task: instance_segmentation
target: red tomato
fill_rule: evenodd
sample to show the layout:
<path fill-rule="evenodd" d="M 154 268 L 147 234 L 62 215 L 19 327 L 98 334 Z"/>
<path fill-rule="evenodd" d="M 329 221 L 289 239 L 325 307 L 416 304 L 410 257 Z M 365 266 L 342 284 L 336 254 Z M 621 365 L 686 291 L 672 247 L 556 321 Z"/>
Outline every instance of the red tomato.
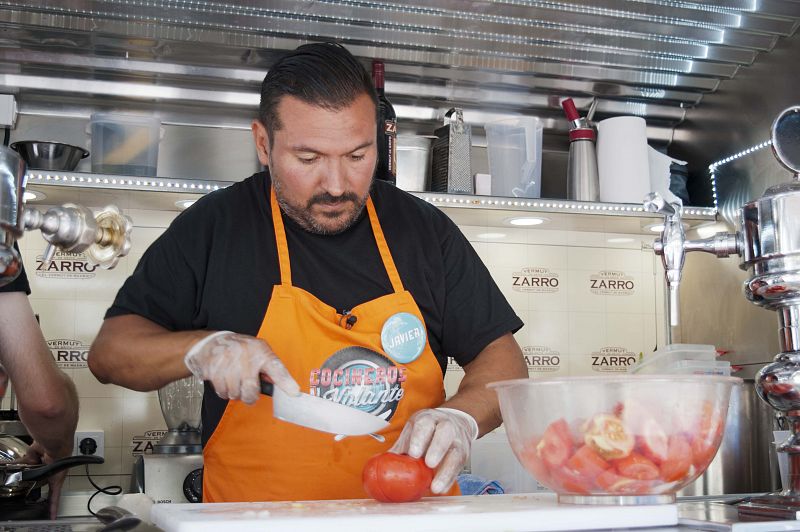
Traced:
<path fill-rule="evenodd" d="M 586 495 L 590 494 L 593 487 L 592 481 L 579 473 L 566 468 L 559 468 L 551 470 L 551 477 L 556 491 Z"/>
<path fill-rule="evenodd" d="M 661 478 L 668 482 L 682 480 L 688 474 L 693 461 L 692 450 L 688 441 L 681 435 L 671 435 L 669 439 L 667 457 L 660 467 L 660 474 Z"/>
<path fill-rule="evenodd" d="M 652 481 L 638 480 L 619 475 L 612 469 L 608 469 L 601 473 L 595 480 L 596 484 L 607 493 L 622 495 L 634 495 L 650 493 L 654 485 Z"/>
<path fill-rule="evenodd" d="M 573 438 L 568 425 L 566 421 L 562 418 L 548 425 L 541 439 L 536 447 L 539 457 L 543 459 L 548 466 L 557 467 L 563 465 L 573 452 L 574 448 Z"/>
<path fill-rule="evenodd" d="M 593 480 L 605 470 L 611 467 L 600 455 L 596 453 L 592 447 L 588 445 L 583 445 L 576 451 L 574 455 L 567 460 L 566 466 L 583 477 L 588 479 Z"/>
<path fill-rule="evenodd" d="M 629 455 L 632 451 L 635 443 L 634 438 L 625 428 L 621 420 L 617 416 L 606 414 L 597 414 L 587 423 L 584 432 L 585 443 L 591 446 L 601 457 L 607 460 L 612 459 L 618 459 Z"/>
<path fill-rule="evenodd" d="M 658 466 L 640 454 L 634 452 L 623 458 L 616 460 L 612 460 L 612 463 L 620 474 L 631 479 L 640 480 L 654 480 L 659 477 L 659 471 Z"/>
<path fill-rule="evenodd" d="M 706 402 L 703 406 L 702 412 L 697 433 L 693 435 L 691 446 L 694 465 L 698 468 L 705 468 L 713 459 L 720 444 L 723 434 L 723 430 L 724 420 L 721 415 L 721 412 L 715 410 L 710 402 Z"/>
<path fill-rule="evenodd" d="M 423 458 L 416 459 L 406 455 L 385 452 L 371 457 L 365 465 L 362 474 L 363 486 L 368 495 L 381 502 L 410 502 L 418 500 L 428 491 L 433 477 L 433 471 L 425 465 Z"/>
<path fill-rule="evenodd" d="M 641 454 L 657 464 L 660 464 L 666 460 L 668 452 L 668 437 L 665 431 L 654 418 L 649 418 L 643 423 L 641 435 L 637 437 L 637 443 Z"/>
<path fill-rule="evenodd" d="M 519 458 L 527 470 L 533 475 L 536 480 L 545 485 L 549 485 L 550 481 L 550 476 L 547 464 L 541 459 L 537 450 L 538 445 L 538 441 L 534 440 L 533 444 L 526 446 L 521 450 Z"/>

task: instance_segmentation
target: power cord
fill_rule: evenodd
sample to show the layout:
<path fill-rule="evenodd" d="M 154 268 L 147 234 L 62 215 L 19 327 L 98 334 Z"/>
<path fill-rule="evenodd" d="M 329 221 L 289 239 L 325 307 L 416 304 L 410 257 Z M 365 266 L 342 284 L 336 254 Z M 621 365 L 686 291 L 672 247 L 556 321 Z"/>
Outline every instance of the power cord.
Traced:
<path fill-rule="evenodd" d="M 99 494 L 113 495 L 117 495 L 121 494 L 123 490 L 121 486 L 113 485 L 105 487 L 100 487 L 94 482 L 89 473 L 89 466 L 87 463 L 85 466 L 86 475 L 91 485 L 96 489 L 95 493 L 91 495 L 87 503 L 87 509 L 92 516 L 97 517 L 97 513 L 92 510 L 91 507 L 92 500 Z"/>

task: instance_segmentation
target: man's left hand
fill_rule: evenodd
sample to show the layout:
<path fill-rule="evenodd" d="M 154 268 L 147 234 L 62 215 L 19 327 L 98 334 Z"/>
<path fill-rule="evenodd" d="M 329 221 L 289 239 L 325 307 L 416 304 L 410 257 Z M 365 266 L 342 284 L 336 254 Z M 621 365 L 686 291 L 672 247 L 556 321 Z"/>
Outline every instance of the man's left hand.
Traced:
<path fill-rule="evenodd" d="M 53 474 L 48 479 L 48 485 L 49 489 L 48 496 L 50 519 L 56 519 L 57 515 L 61 490 L 67 474 L 67 470 Z M 50 454 L 49 455 L 41 445 L 34 441 L 31 445 L 21 461 L 27 464 L 49 464 L 56 460 Z"/>
<path fill-rule="evenodd" d="M 414 458 L 425 457 L 426 466 L 436 470 L 431 486 L 431 491 L 436 494 L 446 493 L 456 479 L 470 455 L 471 445 L 478 435 L 478 424 L 472 416 L 460 410 L 445 408 L 420 410 L 410 417 L 397 441 L 389 451 L 400 454 L 407 454 Z"/>

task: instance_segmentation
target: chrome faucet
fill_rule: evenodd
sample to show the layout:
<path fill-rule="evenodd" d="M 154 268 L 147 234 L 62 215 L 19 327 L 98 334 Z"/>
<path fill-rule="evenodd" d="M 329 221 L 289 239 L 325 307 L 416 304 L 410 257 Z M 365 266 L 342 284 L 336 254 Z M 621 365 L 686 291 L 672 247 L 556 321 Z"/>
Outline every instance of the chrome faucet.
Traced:
<path fill-rule="evenodd" d="M 741 254 L 740 234 L 736 233 L 718 233 L 708 238 L 700 240 L 687 240 L 685 234 L 681 216 L 682 206 L 678 203 L 667 203 L 658 193 L 650 193 L 645 198 L 643 204 L 645 211 L 664 214 L 665 218 L 664 226 L 660 238 L 654 241 L 654 250 L 657 255 L 661 256 L 666 278 L 669 296 L 668 303 L 670 318 L 670 325 L 674 327 L 679 324 L 679 290 L 686 253 L 693 251 L 701 251 L 713 254 L 722 258 L 735 254 Z"/>

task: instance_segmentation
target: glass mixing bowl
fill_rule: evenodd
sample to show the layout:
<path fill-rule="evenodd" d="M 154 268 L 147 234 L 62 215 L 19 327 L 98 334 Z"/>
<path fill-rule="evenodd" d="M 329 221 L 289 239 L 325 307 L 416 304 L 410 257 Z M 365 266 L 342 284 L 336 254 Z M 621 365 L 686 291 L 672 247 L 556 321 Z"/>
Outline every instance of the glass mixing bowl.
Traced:
<path fill-rule="evenodd" d="M 732 387 L 743 383 L 740 378 L 705 375 L 624 375 L 615 377 L 570 377 L 509 380 L 488 384 L 497 393 L 507 436 L 517 459 L 540 483 L 557 493 L 559 502 L 583 504 L 650 504 L 675 502 L 675 493 L 705 472 L 721 444 Z"/>

